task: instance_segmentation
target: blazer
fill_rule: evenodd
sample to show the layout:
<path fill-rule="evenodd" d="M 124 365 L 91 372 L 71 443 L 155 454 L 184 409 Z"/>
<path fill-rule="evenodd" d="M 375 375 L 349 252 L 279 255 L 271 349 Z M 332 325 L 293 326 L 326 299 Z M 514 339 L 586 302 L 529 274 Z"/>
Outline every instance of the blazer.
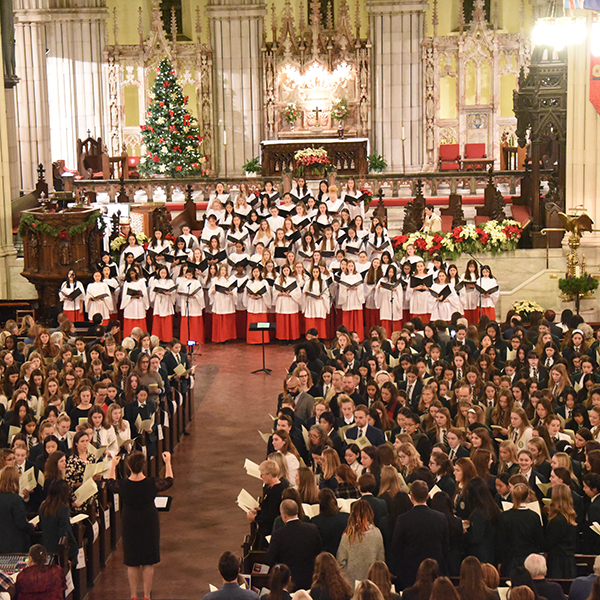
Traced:
<path fill-rule="evenodd" d="M 378 446 L 386 443 L 385 434 L 380 430 L 370 425 L 367 425 L 366 432 L 366 436 L 370 443 L 374 446 Z M 347 440 L 356 440 L 358 437 L 359 428 L 356 425 L 346 430 L 346 436 L 345 436 Z"/>
<path fill-rule="evenodd" d="M 508 576 L 516 566 L 522 566 L 525 559 L 532 553 L 542 553 L 544 545 L 544 538 L 542 524 L 538 515 L 529 509 L 513 509 L 501 513 L 498 524 L 499 538 L 499 560 L 502 564 L 502 576 Z"/>
<path fill-rule="evenodd" d="M 322 545 L 322 550 L 336 556 L 340 541 L 343 533 L 346 528 L 349 514 L 340 512 L 335 515 L 328 516 L 322 515 L 317 515 L 309 521 L 316 526 L 320 534 Z"/>
<path fill-rule="evenodd" d="M 311 585 L 315 559 L 321 551 L 322 545 L 318 528 L 313 523 L 305 523 L 297 519 L 287 522 L 284 527 L 276 530 L 272 533 L 271 541 L 264 560 L 265 564 L 272 566 L 279 563 L 286 564 L 289 568 L 296 589 L 310 589 Z"/>
<path fill-rule="evenodd" d="M 589 528 L 595 522 L 600 522 L 600 496 L 596 496 L 589 505 L 587 512 L 585 524 L 583 528 L 582 547 L 582 553 L 600 555 L 600 537 Z"/>
<path fill-rule="evenodd" d="M 303 421 L 307 421 L 312 415 L 312 411 L 314 403 L 314 398 L 307 393 L 303 391 L 296 397 L 295 402 L 295 415 Z"/>
<path fill-rule="evenodd" d="M 374 525 L 381 530 L 383 529 L 388 513 L 387 503 L 383 499 L 375 497 L 373 494 L 366 493 L 368 494 L 361 495 L 360 499 L 367 501 L 373 510 L 374 514 Z"/>
<path fill-rule="evenodd" d="M 449 535 L 448 522 L 445 515 L 424 505 L 416 505 L 410 511 L 399 516 L 395 525 L 391 547 L 392 565 L 392 573 L 396 575 L 398 583 L 402 589 L 414 584 L 419 566 L 424 559 L 429 558 L 436 559 L 442 574 L 448 574 L 447 561 L 449 545 Z"/>
<path fill-rule="evenodd" d="M 4 492 L 0 494 L 0 530 L 2 533 L 0 536 L 0 553 L 21 553 L 26 554 L 29 550 L 31 544 L 30 539 L 30 535 L 34 530 L 34 526 L 27 521 L 26 515 L 25 504 L 22 498 L 16 493 Z"/>
<path fill-rule="evenodd" d="M 257 593 L 251 590 L 247 590 L 239 586 L 238 582 L 226 582 L 220 589 L 213 592 L 210 592 L 204 596 L 203 600 L 258 600 L 259 597 Z"/>

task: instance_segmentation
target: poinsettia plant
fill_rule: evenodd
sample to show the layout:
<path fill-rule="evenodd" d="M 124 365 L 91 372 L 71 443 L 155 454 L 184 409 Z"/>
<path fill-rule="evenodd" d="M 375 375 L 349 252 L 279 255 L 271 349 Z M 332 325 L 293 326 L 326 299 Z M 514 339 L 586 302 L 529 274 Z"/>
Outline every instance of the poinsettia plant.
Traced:
<path fill-rule="evenodd" d="M 434 254 L 439 254 L 443 257 L 455 259 L 463 253 L 488 253 L 495 255 L 503 252 L 515 250 L 522 234 L 522 228 L 518 222 L 511 220 L 499 221 L 489 221 L 479 226 L 470 224 L 453 228 L 451 232 L 445 234 L 417 232 L 407 235 L 399 235 L 392 239 L 393 246 L 400 258 L 409 244 L 414 245 L 418 254 L 424 257 L 428 257 Z"/>

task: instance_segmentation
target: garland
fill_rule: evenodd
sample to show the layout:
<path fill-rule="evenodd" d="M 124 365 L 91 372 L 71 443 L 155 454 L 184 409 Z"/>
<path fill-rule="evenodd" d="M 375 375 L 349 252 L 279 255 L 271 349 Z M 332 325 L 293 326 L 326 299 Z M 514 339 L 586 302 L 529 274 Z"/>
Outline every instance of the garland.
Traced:
<path fill-rule="evenodd" d="M 62 239 L 67 239 L 86 232 L 89 228 L 96 227 L 103 233 L 106 229 L 106 224 L 99 210 L 95 210 L 91 214 L 85 221 L 79 224 L 60 230 L 40 220 L 32 213 L 25 213 L 22 215 L 18 231 L 18 235 L 22 238 L 30 231 L 44 235 L 48 235 L 52 237 L 59 237 Z"/>
<path fill-rule="evenodd" d="M 499 221 L 488 221 L 480 226 L 470 225 L 456 227 L 448 234 L 418 232 L 407 235 L 398 235 L 391 240 L 398 257 L 402 257 L 408 245 L 413 244 L 417 254 L 423 257 L 439 254 L 444 258 L 450 258 L 455 259 L 464 252 L 475 253 L 489 253 L 495 255 L 515 250 L 522 234 L 522 228 L 518 222 L 511 220 Z"/>

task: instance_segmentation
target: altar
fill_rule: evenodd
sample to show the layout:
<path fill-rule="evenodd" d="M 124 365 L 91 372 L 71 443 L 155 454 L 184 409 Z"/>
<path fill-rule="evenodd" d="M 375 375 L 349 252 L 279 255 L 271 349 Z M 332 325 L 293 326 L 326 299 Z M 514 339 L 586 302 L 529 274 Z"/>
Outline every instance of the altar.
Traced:
<path fill-rule="evenodd" d="M 296 162 L 293 155 L 298 151 L 309 148 L 324 148 L 327 152 L 333 166 L 339 175 L 364 177 L 368 171 L 369 138 L 355 138 L 347 139 L 314 137 L 309 139 L 288 139 L 266 140 L 261 143 L 261 153 L 262 175 L 268 177 L 280 176 L 286 172 L 296 173 Z"/>

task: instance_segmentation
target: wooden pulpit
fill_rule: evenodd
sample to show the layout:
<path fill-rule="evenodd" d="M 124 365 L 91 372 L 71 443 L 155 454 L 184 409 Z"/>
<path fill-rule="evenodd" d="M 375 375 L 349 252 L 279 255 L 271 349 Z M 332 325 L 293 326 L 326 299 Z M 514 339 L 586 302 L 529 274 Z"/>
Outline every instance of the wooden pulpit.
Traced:
<path fill-rule="evenodd" d="M 78 278 L 86 284 L 90 280 L 96 265 L 100 260 L 102 245 L 102 232 L 98 225 L 103 225 L 103 218 L 98 210 L 86 207 L 68 209 L 60 211 L 48 210 L 45 206 L 23 211 L 19 232 L 23 240 L 24 258 L 24 268 L 22 275 L 34 285 L 38 292 L 43 314 L 48 317 L 60 311 L 58 292 L 70 269 L 75 269 Z"/>

